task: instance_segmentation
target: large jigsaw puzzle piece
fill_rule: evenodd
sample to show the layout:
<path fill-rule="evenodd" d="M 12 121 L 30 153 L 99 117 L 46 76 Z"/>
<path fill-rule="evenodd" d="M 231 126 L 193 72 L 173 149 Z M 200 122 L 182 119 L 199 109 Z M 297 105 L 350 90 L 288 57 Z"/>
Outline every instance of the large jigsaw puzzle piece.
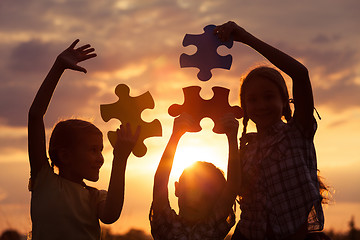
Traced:
<path fill-rule="evenodd" d="M 212 98 L 208 100 L 201 98 L 200 94 L 201 87 L 197 86 L 191 86 L 189 87 L 183 88 L 184 98 L 184 102 L 182 105 L 176 104 L 171 105 L 168 110 L 169 114 L 174 117 L 178 116 L 185 112 L 193 117 L 195 124 L 193 127 L 192 132 L 197 132 L 201 130 L 200 121 L 205 117 L 209 117 L 214 121 L 214 125 L 213 132 L 218 133 L 225 133 L 221 124 L 221 120 L 224 115 L 228 113 L 234 113 L 235 118 L 239 119 L 243 117 L 243 110 L 238 106 L 230 106 L 228 102 L 229 89 L 220 87 L 213 87 L 212 89 L 214 94 Z"/>
<path fill-rule="evenodd" d="M 190 55 L 183 53 L 180 57 L 180 64 L 181 68 L 188 67 L 196 67 L 200 70 L 197 76 L 200 80 L 205 81 L 209 80 L 212 76 L 211 69 L 216 68 L 230 69 L 232 62 L 232 56 L 230 55 L 222 56 L 217 53 L 217 48 L 222 45 L 224 45 L 230 49 L 233 45 L 233 41 L 221 42 L 215 34 L 213 33 L 216 26 L 214 25 L 209 25 L 204 28 L 204 33 L 199 35 L 186 34 L 183 40 L 183 46 L 194 45 L 197 47 L 197 51 L 194 55 Z"/>
<path fill-rule="evenodd" d="M 117 102 L 110 104 L 102 104 L 100 107 L 101 115 L 104 121 L 107 122 L 113 118 L 120 120 L 122 124 L 131 123 L 132 132 L 134 133 L 138 125 L 141 126 L 141 130 L 139 138 L 132 152 L 135 156 L 140 157 L 144 156 L 148 150 L 143 142 L 146 138 L 156 136 L 162 136 L 162 130 L 160 121 L 156 119 L 151 122 L 146 122 L 141 119 L 141 114 L 144 109 L 153 109 L 155 105 L 152 97 L 150 93 L 148 92 L 136 97 L 132 97 L 129 95 L 130 91 L 129 87 L 124 84 L 119 84 L 115 89 L 115 93 L 119 99 Z M 116 131 L 108 131 L 108 137 L 111 144 L 114 148 L 116 141 Z"/>

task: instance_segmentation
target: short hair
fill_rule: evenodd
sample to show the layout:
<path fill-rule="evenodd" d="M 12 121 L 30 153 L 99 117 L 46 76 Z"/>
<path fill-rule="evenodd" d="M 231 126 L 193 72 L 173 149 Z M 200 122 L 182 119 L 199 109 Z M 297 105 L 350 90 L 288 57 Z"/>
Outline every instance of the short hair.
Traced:
<path fill-rule="evenodd" d="M 225 187 L 226 181 L 223 171 L 221 170 L 213 164 L 208 162 L 202 161 L 198 161 L 193 164 L 184 170 L 179 179 L 179 183 L 182 182 L 189 180 L 200 180 L 209 181 L 211 180 L 216 184 L 222 189 Z"/>
<path fill-rule="evenodd" d="M 81 136 L 92 133 L 102 135 L 102 132 L 93 124 L 87 121 L 79 119 L 67 119 L 69 120 L 64 120 L 57 123 L 54 128 L 51 135 L 49 145 L 49 154 L 51 162 L 52 167 L 55 166 L 59 167 L 60 162 L 59 161 L 59 150 L 64 149 L 70 149 L 78 144 L 80 135 Z"/>
<path fill-rule="evenodd" d="M 22 238 L 18 231 L 11 229 L 7 229 L 9 230 L 5 230 L 2 234 L 1 233 L 0 240 L 18 240 L 22 239 Z"/>

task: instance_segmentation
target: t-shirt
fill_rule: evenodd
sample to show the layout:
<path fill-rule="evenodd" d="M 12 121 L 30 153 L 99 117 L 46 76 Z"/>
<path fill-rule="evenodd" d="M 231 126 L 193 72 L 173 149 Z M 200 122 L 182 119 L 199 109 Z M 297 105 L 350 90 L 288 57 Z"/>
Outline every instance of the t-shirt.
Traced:
<path fill-rule="evenodd" d="M 183 219 L 172 209 L 171 209 L 169 204 L 167 204 L 159 211 L 154 211 L 152 206 L 150 212 L 151 235 L 152 233 L 154 240 L 220 240 L 224 239 L 232 227 L 235 223 L 235 216 L 233 211 L 224 213 L 223 211 L 217 211 L 217 208 L 214 209 L 214 213 L 204 222 L 200 222 L 196 224 L 189 224 Z"/>
<path fill-rule="evenodd" d="M 65 240 L 99 240 L 101 232 L 99 223 L 98 212 L 98 204 L 106 199 L 106 191 L 100 191 L 94 188 L 89 187 L 70 181 L 59 176 L 53 172 L 49 165 L 44 165 L 38 174 L 32 187 L 31 208 L 32 230 L 32 239 L 37 240 L 50 240 L 54 239 Z"/>
<path fill-rule="evenodd" d="M 261 137 L 257 134 L 249 134 L 248 138 L 248 143 L 245 147 L 245 151 L 242 159 L 243 163 L 243 186 L 240 203 L 241 213 L 240 220 L 237 226 L 238 230 L 248 239 L 265 239 L 266 232 L 270 229 L 274 235 L 278 239 L 289 236 L 297 231 L 301 225 L 307 222 L 309 231 L 316 230 L 322 230 L 324 222 L 323 210 L 321 204 L 322 198 L 319 191 L 319 184 L 317 176 L 317 165 L 315 149 L 313 142 L 313 137 L 316 130 L 316 122 L 314 122 L 314 129 L 312 135 L 307 137 L 293 119 L 286 123 L 280 121 L 275 124 L 264 134 Z"/>

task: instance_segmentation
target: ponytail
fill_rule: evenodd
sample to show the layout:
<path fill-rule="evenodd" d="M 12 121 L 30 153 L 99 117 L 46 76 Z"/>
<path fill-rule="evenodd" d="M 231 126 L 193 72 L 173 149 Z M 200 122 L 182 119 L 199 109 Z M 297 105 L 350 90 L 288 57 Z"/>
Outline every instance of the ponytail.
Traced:
<path fill-rule="evenodd" d="M 293 103 L 293 99 L 289 99 L 285 104 L 283 111 L 283 113 L 282 113 L 288 123 L 292 118 L 292 112 L 290 107 L 290 103 Z"/>
<path fill-rule="evenodd" d="M 243 150 L 247 142 L 246 137 L 244 136 L 246 136 L 248 121 L 249 121 L 249 117 L 245 114 L 243 118 L 243 129 L 242 134 L 240 140 L 240 154 L 242 149 Z"/>

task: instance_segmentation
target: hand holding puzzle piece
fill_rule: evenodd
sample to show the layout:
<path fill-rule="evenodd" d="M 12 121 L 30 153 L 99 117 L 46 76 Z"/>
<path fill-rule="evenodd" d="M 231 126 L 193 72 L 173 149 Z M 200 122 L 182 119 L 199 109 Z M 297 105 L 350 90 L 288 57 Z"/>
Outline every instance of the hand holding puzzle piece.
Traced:
<path fill-rule="evenodd" d="M 132 131 L 135 132 L 137 126 L 141 126 L 140 136 L 133 150 L 133 154 L 138 157 L 141 157 L 145 155 L 147 151 L 147 149 L 143 141 L 147 138 L 155 136 L 162 136 L 162 130 L 160 121 L 156 119 L 151 122 L 146 122 L 141 119 L 141 114 L 144 109 L 153 109 L 155 105 L 152 97 L 150 93 L 148 92 L 136 97 L 132 97 L 129 95 L 130 91 L 129 87 L 124 84 L 119 84 L 115 90 L 115 94 L 120 98 L 117 102 L 110 104 L 104 104 L 100 106 L 101 115 L 104 121 L 107 122 L 113 118 L 120 120 L 122 124 L 131 123 Z M 114 147 L 116 140 L 116 131 L 109 131 L 108 136 L 110 142 Z"/>
<path fill-rule="evenodd" d="M 224 45 L 228 48 L 231 48 L 233 45 L 233 41 L 221 42 L 218 38 L 214 33 L 215 25 L 209 25 L 204 28 L 204 33 L 198 35 L 186 34 L 183 40 L 183 46 L 185 47 L 191 45 L 197 46 L 197 51 L 194 55 L 190 55 L 183 53 L 180 57 L 180 64 L 181 68 L 188 67 L 196 67 L 200 70 L 197 76 L 201 81 L 205 81 L 209 80 L 212 76 L 211 69 L 216 68 L 230 69 L 232 62 L 232 56 L 230 55 L 222 56 L 217 53 L 218 46 Z"/>

